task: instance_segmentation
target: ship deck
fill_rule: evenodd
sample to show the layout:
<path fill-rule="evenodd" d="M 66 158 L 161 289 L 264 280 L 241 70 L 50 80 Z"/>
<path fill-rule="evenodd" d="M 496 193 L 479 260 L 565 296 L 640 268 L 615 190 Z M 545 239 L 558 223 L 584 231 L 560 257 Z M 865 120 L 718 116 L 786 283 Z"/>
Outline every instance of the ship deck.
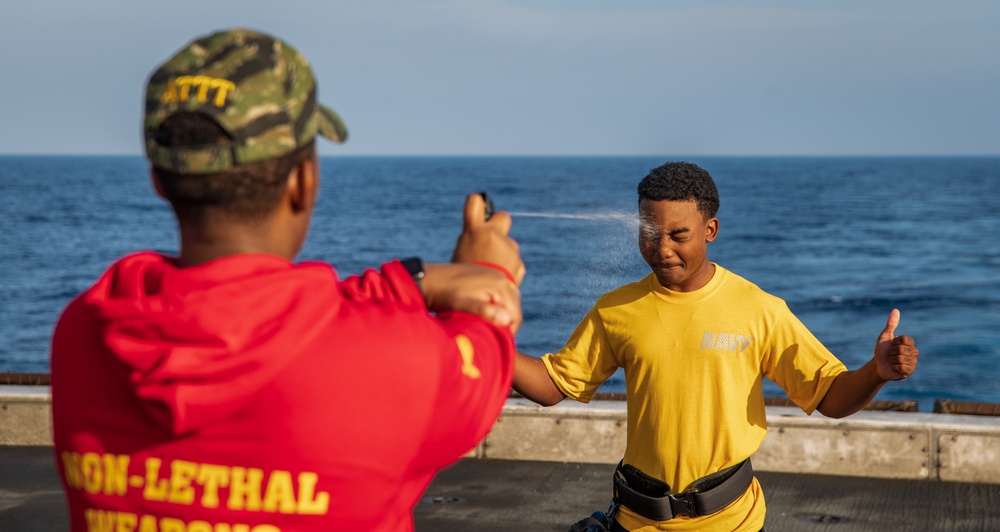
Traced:
<path fill-rule="evenodd" d="M 768 532 L 955 531 L 1000 531 L 1000 484 L 944 482 L 770 472 L 756 473 L 764 489 L 768 510 L 765 528 Z M 414 510 L 417 532 L 455 532 L 564 531 L 574 521 L 607 506 L 610 493 L 610 477 L 615 465 L 465 458 L 439 474 Z M 57 532 L 67 530 L 67 511 L 50 446 L 0 446 L 0 532 Z"/>

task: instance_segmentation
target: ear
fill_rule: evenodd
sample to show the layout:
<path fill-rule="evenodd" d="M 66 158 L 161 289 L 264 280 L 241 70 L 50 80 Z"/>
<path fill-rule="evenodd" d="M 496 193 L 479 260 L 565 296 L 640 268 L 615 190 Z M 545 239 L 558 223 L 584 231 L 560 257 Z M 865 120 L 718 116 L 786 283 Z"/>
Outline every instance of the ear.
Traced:
<path fill-rule="evenodd" d="M 155 168 L 156 167 L 150 166 L 150 179 L 153 186 L 156 192 L 159 197 L 166 200 L 160 180 Z"/>
<path fill-rule="evenodd" d="M 288 176 L 287 189 L 287 196 L 294 213 L 298 214 L 311 211 L 318 195 L 319 182 L 318 175 L 318 163 L 315 158 L 310 158 L 293 167 Z"/>
<path fill-rule="evenodd" d="M 706 223 L 705 232 L 706 242 L 713 242 L 717 238 L 719 229 L 719 220 L 716 218 L 710 218 Z"/>

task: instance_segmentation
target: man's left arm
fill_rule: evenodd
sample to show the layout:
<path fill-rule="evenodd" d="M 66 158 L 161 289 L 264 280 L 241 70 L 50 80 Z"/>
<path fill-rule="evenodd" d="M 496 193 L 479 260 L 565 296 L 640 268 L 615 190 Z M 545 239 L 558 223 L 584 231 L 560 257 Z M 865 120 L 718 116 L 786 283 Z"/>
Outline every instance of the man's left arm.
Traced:
<path fill-rule="evenodd" d="M 893 309 L 887 321 L 886 326 L 877 339 L 873 358 L 860 368 L 842 373 L 836 377 L 817 409 L 825 416 L 833 418 L 841 418 L 859 411 L 871 401 L 886 382 L 905 379 L 915 371 L 919 352 L 912 337 L 904 335 L 896 336 L 895 331 L 900 319 L 900 314 L 897 309 Z"/>
<path fill-rule="evenodd" d="M 495 269 L 473 264 L 427 264 L 422 288 L 428 310 L 435 312 L 457 311 L 472 314 L 484 319 L 499 327 L 508 329 L 515 335 L 523 319 L 520 303 L 520 292 L 517 286 L 504 275 Z"/>
<path fill-rule="evenodd" d="M 438 322 L 437 332 L 424 343 L 434 342 L 438 356 L 426 359 L 425 364 L 435 367 L 433 417 L 420 444 L 421 451 L 415 467 L 425 470 L 437 470 L 457 460 L 484 439 L 498 418 L 509 395 L 514 369 L 515 346 L 513 336 L 509 330 L 494 326 L 476 316 L 460 312 L 439 313 L 434 319 Z"/>

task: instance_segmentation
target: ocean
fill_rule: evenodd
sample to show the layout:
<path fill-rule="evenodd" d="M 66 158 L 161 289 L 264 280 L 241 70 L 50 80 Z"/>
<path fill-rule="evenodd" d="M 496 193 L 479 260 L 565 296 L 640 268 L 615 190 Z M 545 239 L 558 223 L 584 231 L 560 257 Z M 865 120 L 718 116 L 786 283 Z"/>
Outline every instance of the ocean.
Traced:
<path fill-rule="evenodd" d="M 712 173 L 721 192 L 720 236 L 709 248 L 709 258 L 786 301 L 794 313 L 851 369 L 870 359 L 874 343 L 892 307 L 902 311 L 898 333 L 914 336 L 921 353 L 917 372 L 909 379 L 884 386 L 877 400 L 917 400 L 921 411 L 931 411 L 935 399 L 1000 403 L 1000 158 L 882 157 L 690 157 L 323 157 L 321 200 L 301 259 L 329 260 L 341 274 L 356 273 L 397 257 L 420 255 L 427 261 L 447 262 L 460 228 L 463 201 L 468 192 L 488 191 L 499 208 L 513 213 L 512 235 L 519 241 L 528 272 L 522 287 L 525 322 L 517 338 L 518 349 L 536 356 L 559 349 L 598 295 L 649 273 L 636 248 L 636 184 L 652 168 L 668 160 L 690 160 Z M 0 156 L 0 372 L 48 372 L 48 343 L 54 321 L 67 302 L 90 284 L 116 258 L 139 249 L 177 250 L 177 232 L 169 207 L 154 195 L 142 157 Z M 623 392 L 621 372 L 604 384 L 602 392 Z M 765 380 L 766 395 L 783 396 L 779 387 Z"/>

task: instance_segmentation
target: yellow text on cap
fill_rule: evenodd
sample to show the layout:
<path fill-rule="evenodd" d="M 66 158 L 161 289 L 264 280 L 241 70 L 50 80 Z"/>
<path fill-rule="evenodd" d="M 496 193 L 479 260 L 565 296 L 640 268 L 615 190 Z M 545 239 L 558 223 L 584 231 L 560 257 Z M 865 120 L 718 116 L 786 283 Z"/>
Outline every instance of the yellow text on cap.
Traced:
<path fill-rule="evenodd" d="M 227 96 L 231 90 L 235 89 L 235 84 L 228 80 L 206 76 L 180 76 L 169 81 L 160 101 L 162 104 L 184 102 L 190 100 L 192 87 L 196 89 L 194 96 L 200 103 L 208 102 L 209 91 L 214 89 L 215 93 L 212 102 L 217 108 L 225 105 Z"/>

